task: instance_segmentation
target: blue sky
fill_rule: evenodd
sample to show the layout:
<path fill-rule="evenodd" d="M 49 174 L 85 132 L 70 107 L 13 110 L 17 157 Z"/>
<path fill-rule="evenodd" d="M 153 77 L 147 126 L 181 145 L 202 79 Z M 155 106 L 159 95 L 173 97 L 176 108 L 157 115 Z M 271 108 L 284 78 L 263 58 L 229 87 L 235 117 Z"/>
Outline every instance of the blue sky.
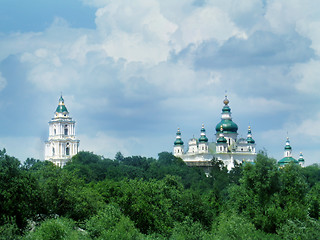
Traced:
<path fill-rule="evenodd" d="M 239 125 L 239 137 L 245 136 L 249 123 L 258 149 L 266 149 L 269 155 L 277 159 L 282 158 L 287 133 L 290 138 L 295 158 L 302 151 L 308 165 L 319 162 L 320 148 L 320 83 L 319 79 L 320 71 L 320 11 L 316 1 L 293 0 L 289 1 L 227 0 L 223 1 L 177 0 L 124 0 L 112 1 L 104 0 L 32 1 L 2 0 L 0 12 L 0 121 L 0 148 L 5 147 L 9 154 L 16 156 L 22 161 L 29 157 L 43 159 L 44 142 L 48 136 L 48 122 L 53 116 L 61 91 L 72 117 L 77 121 L 77 132 L 82 149 L 112 158 L 118 150 L 125 155 L 138 155 L 156 157 L 160 151 L 171 151 L 177 128 L 181 128 L 183 141 L 187 142 L 191 137 L 200 135 L 201 123 L 205 124 L 209 140 L 214 138 L 216 124 L 220 121 L 223 97 L 227 89 L 234 121 Z"/>

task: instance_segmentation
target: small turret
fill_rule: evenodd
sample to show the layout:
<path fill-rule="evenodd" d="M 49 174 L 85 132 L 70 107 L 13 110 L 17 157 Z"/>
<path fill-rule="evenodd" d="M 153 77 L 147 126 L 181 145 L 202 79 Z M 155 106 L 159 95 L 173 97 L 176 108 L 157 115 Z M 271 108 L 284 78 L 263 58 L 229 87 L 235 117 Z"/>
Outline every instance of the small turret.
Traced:
<path fill-rule="evenodd" d="M 201 133 L 199 140 L 199 145 L 198 150 L 199 148 L 199 153 L 207 153 L 208 151 L 208 138 L 206 136 L 206 132 L 204 126 L 204 124 L 202 124 Z"/>
<path fill-rule="evenodd" d="M 290 145 L 289 137 L 287 137 L 286 144 L 284 148 L 285 152 L 284 150 L 284 157 L 292 157 L 292 149 Z"/>
<path fill-rule="evenodd" d="M 217 143 L 227 143 L 227 140 L 224 136 L 223 131 L 223 127 L 221 124 L 219 138 L 217 139 Z"/>
<path fill-rule="evenodd" d="M 221 124 L 220 128 L 220 132 L 218 140 L 217 138 L 216 148 L 216 152 L 227 152 L 227 140 L 224 136 L 223 131 L 223 127 Z"/>
<path fill-rule="evenodd" d="M 208 138 L 206 136 L 206 132 L 204 126 L 204 124 L 202 124 L 201 133 L 199 140 L 199 142 L 208 142 Z"/>
<path fill-rule="evenodd" d="M 184 143 L 181 138 L 181 134 L 180 129 L 179 127 L 176 134 L 176 139 L 174 143 L 174 156 L 179 156 L 183 155 L 184 151 Z"/>
<path fill-rule="evenodd" d="M 183 145 L 184 143 L 181 138 L 181 134 L 180 129 L 179 127 L 176 134 L 176 139 L 174 143 L 174 145 Z"/>
<path fill-rule="evenodd" d="M 298 159 L 298 161 L 301 167 L 304 167 L 305 160 L 304 160 L 302 152 L 301 151 Z"/>
<path fill-rule="evenodd" d="M 255 141 L 252 137 L 251 128 L 249 125 L 248 129 L 247 140 L 246 138 L 247 142 L 247 143 L 251 144 L 255 144 Z"/>

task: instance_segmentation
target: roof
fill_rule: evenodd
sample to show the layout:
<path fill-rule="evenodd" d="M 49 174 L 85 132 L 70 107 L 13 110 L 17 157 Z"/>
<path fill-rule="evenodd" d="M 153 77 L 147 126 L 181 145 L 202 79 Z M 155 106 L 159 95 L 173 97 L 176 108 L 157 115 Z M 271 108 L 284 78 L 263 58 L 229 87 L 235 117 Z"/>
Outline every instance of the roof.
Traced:
<path fill-rule="evenodd" d="M 279 164 L 286 164 L 291 162 L 298 163 L 299 163 L 297 160 L 292 157 L 285 157 L 278 161 Z"/>
<path fill-rule="evenodd" d="M 62 96 L 59 98 L 59 103 L 57 108 L 56 111 L 57 113 L 61 113 L 68 112 L 68 111 L 64 103 L 64 100 Z"/>
<path fill-rule="evenodd" d="M 223 128 L 223 132 L 234 132 L 236 133 L 238 129 L 238 128 L 237 124 L 232 121 L 233 120 L 227 119 L 222 119 L 216 126 L 216 132 L 220 132 L 221 125 Z"/>

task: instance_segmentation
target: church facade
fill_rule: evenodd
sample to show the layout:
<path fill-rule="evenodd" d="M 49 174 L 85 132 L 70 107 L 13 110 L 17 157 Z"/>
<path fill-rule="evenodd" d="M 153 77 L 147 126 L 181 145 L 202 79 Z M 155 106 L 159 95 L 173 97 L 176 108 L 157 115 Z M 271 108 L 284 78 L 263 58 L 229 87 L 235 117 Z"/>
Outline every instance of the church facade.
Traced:
<path fill-rule="evenodd" d="M 189 166 L 196 166 L 206 168 L 210 168 L 211 160 L 215 158 L 222 161 L 229 171 L 233 168 L 235 163 L 253 162 L 257 155 L 255 145 L 250 126 L 248 127 L 247 138 L 238 138 L 238 125 L 232 121 L 231 112 L 227 96 L 225 96 L 224 105 L 222 109 L 221 120 L 216 126 L 216 141 L 210 143 L 206 135 L 206 131 L 203 124 L 200 132 L 200 136 L 198 139 L 193 137 L 193 138 L 189 140 L 186 150 L 184 148 L 184 143 L 182 139 L 180 129 L 177 130 L 173 151 L 174 156 L 179 157 Z"/>
<path fill-rule="evenodd" d="M 76 139 L 75 128 L 75 123 L 69 115 L 69 113 L 64 103 L 63 97 L 61 95 L 58 106 L 54 114 L 54 116 L 49 122 L 49 135 L 48 139 L 45 143 L 45 159 L 52 162 L 58 166 L 63 167 L 66 163 L 69 160 L 78 153 L 80 140 Z"/>

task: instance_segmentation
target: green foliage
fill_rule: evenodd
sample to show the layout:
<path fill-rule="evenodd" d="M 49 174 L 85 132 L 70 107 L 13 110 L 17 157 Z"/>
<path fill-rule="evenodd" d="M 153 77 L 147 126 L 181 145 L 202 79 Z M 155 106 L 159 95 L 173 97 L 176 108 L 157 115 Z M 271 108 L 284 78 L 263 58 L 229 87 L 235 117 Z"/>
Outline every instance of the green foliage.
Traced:
<path fill-rule="evenodd" d="M 162 180 L 153 180 L 145 181 L 141 179 L 139 180 L 125 180 L 118 182 L 107 180 L 97 184 L 96 187 L 107 203 L 115 203 L 119 205 L 125 215 L 130 217 L 140 231 L 145 234 L 156 233 L 168 236 L 173 228 L 176 221 L 180 222 L 184 220 L 186 216 L 203 223 L 207 225 L 210 225 L 211 214 L 209 208 L 201 201 L 204 199 L 189 191 L 184 191 L 183 185 L 180 183 L 178 178 L 170 176 L 168 176 Z"/>
<path fill-rule="evenodd" d="M 86 229 L 89 235 L 93 239 L 108 239 L 121 240 L 121 239 L 125 240 L 130 239 L 134 240 L 137 239 L 141 239 L 142 235 L 135 227 L 133 222 L 127 217 L 122 214 L 119 208 L 112 205 L 108 205 L 101 210 L 94 216 L 89 219 L 86 223 Z"/>
<path fill-rule="evenodd" d="M 305 220 L 308 213 L 307 208 L 306 200 L 305 199 L 307 191 L 307 184 L 304 177 L 301 173 L 301 166 L 294 164 L 288 164 L 280 170 L 280 177 L 281 189 L 279 195 L 280 206 L 281 206 L 285 218 L 290 219 Z"/>
<path fill-rule="evenodd" d="M 4 224 L 0 226 L 0 240 L 15 240 L 20 239 L 19 233 L 20 233 L 19 229 L 14 219 L 15 218 L 6 218 Z"/>
<path fill-rule="evenodd" d="M 270 239 L 277 239 L 276 235 L 268 235 L 260 230 L 256 230 L 255 226 L 251 222 L 251 221 L 247 219 L 243 216 L 232 213 L 222 213 L 214 224 L 212 229 L 213 233 L 212 239 L 221 240 L 247 240 Z"/>
<path fill-rule="evenodd" d="M 305 198 L 307 191 L 307 185 L 300 166 L 294 164 L 290 164 L 279 170 L 275 161 L 264 155 L 258 154 L 255 164 L 245 165 L 243 172 L 243 176 L 240 180 L 240 185 L 231 187 L 229 190 L 230 199 L 229 204 L 230 209 L 234 209 L 239 214 L 241 214 L 252 221 L 256 228 L 270 233 L 274 233 L 289 219 L 303 221 L 308 216 L 306 200 Z"/>
<path fill-rule="evenodd" d="M 319 164 L 314 164 L 301 169 L 303 175 L 304 175 L 309 186 L 310 187 L 314 186 L 316 183 L 320 182 L 320 168 Z"/>
<path fill-rule="evenodd" d="M 288 220 L 287 223 L 282 226 L 278 231 L 279 236 L 283 239 L 286 240 L 303 240 L 316 239 L 320 239 L 320 222 L 316 220 L 309 218 L 308 219 L 304 221 L 294 220 Z"/>
<path fill-rule="evenodd" d="M 5 152 L 5 150 L 0 151 L 0 224 L 6 223 L 7 218 L 11 218 L 15 219 L 17 225 L 20 229 L 24 229 L 26 227 L 28 219 L 33 217 L 35 207 L 36 199 L 36 192 L 32 191 L 35 189 L 36 181 L 30 174 L 26 172 L 21 169 L 19 160 L 13 157 L 8 156 Z"/>
<path fill-rule="evenodd" d="M 71 220 L 66 218 L 59 218 L 55 219 L 49 219 L 41 223 L 41 225 L 37 227 L 36 228 L 33 232 L 31 232 L 24 237 L 25 240 L 78 240 L 82 239 L 80 240 L 90 239 L 88 238 L 87 238 L 85 233 L 76 227 L 75 223 Z"/>
<path fill-rule="evenodd" d="M 309 215 L 311 217 L 315 219 L 319 220 L 320 214 L 320 182 L 319 182 L 315 184 L 308 193 L 306 197 L 306 202 L 308 203 Z"/>
<path fill-rule="evenodd" d="M 77 221 L 85 219 L 95 214 L 100 208 L 104 206 L 104 203 L 101 196 L 89 186 L 85 184 L 85 182 L 77 176 L 77 174 L 68 170 L 59 168 L 50 162 L 43 162 L 37 166 L 36 170 L 32 170 L 32 174 L 38 179 L 36 191 L 38 198 L 36 202 L 38 207 L 37 211 L 37 215 L 40 220 L 46 219 L 56 215 L 71 218 Z"/>
<path fill-rule="evenodd" d="M 279 169 L 275 160 L 269 158 L 264 154 L 259 154 L 254 164 L 236 165 L 230 172 L 222 163 L 213 158 L 210 177 L 206 177 L 202 169 L 188 166 L 180 159 L 167 152 L 160 153 L 158 159 L 148 158 L 139 156 L 125 157 L 119 152 L 113 161 L 89 152 L 80 152 L 63 168 L 57 167 L 50 162 L 28 159 L 21 165 L 18 159 L 8 156 L 4 149 L 0 153 L 0 239 L 19 239 L 21 234 L 25 232 L 23 239 L 176 239 L 319 239 L 320 193 L 320 167 L 315 165 L 304 168 L 291 164 Z"/>
<path fill-rule="evenodd" d="M 173 226 L 173 220 L 169 210 L 172 206 L 172 201 L 165 196 L 180 194 L 171 192 L 175 190 L 179 191 L 176 186 L 174 187 L 166 186 L 164 181 L 160 181 L 152 180 L 148 181 L 138 180 L 124 180 L 120 182 L 105 181 L 98 184 L 97 186 L 100 192 L 105 198 L 107 202 L 118 204 L 121 208 L 125 215 L 129 216 L 131 220 L 135 222 L 135 225 L 139 228 L 141 232 L 146 234 L 152 232 L 167 233 L 169 229 Z"/>
<path fill-rule="evenodd" d="M 176 223 L 171 235 L 170 239 L 175 240 L 200 240 L 204 238 L 205 235 L 206 237 L 206 232 L 203 228 L 201 224 L 198 222 L 193 222 L 192 219 L 191 219 L 187 217 L 182 223 L 178 222 Z"/>

